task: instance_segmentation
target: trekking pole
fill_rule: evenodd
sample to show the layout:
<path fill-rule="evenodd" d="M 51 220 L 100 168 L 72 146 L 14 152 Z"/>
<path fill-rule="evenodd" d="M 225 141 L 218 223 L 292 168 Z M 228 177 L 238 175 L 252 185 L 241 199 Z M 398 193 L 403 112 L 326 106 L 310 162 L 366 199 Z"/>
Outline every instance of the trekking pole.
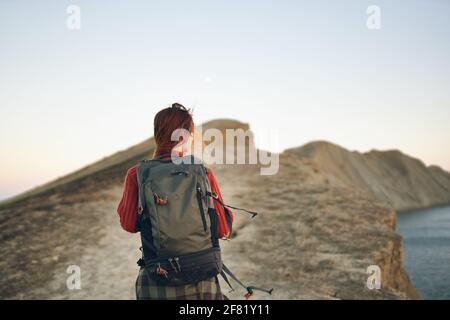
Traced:
<path fill-rule="evenodd" d="M 231 289 L 232 290 L 229 292 L 235 291 L 234 290 L 226 275 L 227 274 L 234 280 L 242 287 L 247 291 L 247 292 L 244 297 L 248 300 L 253 294 L 255 290 L 267 293 L 271 295 L 274 290 L 273 288 L 271 289 L 266 289 L 258 287 L 252 286 L 247 286 L 242 283 L 231 271 L 224 263 L 222 266 L 223 269 L 221 273 L 220 273 L 224 279 Z"/>
<path fill-rule="evenodd" d="M 213 192 L 207 192 L 206 195 L 210 196 L 215 200 L 221 205 L 228 208 L 241 211 L 244 211 L 250 214 L 252 219 L 257 215 L 258 215 L 258 213 L 254 211 L 250 211 L 246 209 L 236 207 L 225 204 L 218 196 L 217 193 Z"/>
<path fill-rule="evenodd" d="M 261 291 L 267 293 L 271 295 L 274 289 L 273 288 L 271 289 L 267 289 L 251 286 L 247 287 L 247 288 L 252 291 L 254 290 Z"/>

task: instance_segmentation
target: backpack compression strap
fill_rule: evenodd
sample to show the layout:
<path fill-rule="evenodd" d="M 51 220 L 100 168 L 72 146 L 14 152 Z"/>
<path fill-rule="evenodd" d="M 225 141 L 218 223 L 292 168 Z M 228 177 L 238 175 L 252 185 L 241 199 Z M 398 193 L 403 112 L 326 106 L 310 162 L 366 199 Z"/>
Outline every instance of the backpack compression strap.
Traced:
<path fill-rule="evenodd" d="M 253 295 L 254 291 L 254 290 L 261 291 L 267 293 L 271 295 L 273 291 L 273 287 L 272 289 L 267 289 L 251 286 L 245 286 L 230 270 L 225 264 L 223 264 L 221 273 L 220 274 L 231 289 L 230 293 L 231 292 L 235 291 L 228 279 L 227 274 L 241 286 L 247 290 L 247 293 L 245 294 L 245 298 L 248 299 Z"/>
<path fill-rule="evenodd" d="M 211 197 L 221 205 L 224 207 L 236 210 L 243 211 L 247 212 L 248 213 L 253 216 L 250 218 L 254 218 L 258 213 L 254 211 L 250 211 L 245 209 L 232 206 L 224 204 L 224 203 L 218 196 L 215 192 L 211 192 L 207 191 L 206 194 L 206 196 L 210 196 Z"/>
<path fill-rule="evenodd" d="M 140 169 L 141 162 L 139 162 L 137 166 L 137 171 L 136 169 L 137 174 L 138 192 L 138 214 L 143 214 L 144 210 L 145 201 L 141 183 L 142 183 L 142 178 L 141 174 Z"/>

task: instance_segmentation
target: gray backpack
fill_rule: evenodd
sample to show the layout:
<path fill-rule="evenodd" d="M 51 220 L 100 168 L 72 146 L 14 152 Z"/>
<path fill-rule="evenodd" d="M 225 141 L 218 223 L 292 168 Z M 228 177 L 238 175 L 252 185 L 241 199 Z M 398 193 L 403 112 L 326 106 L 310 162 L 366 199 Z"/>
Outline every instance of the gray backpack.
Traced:
<path fill-rule="evenodd" d="M 217 232 L 217 219 L 213 201 L 218 201 L 225 209 L 230 208 L 246 211 L 255 216 L 255 212 L 225 205 L 211 190 L 206 169 L 199 159 L 191 156 L 162 160 L 171 155 L 163 155 L 152 160 L 141 161 L 138 166 L 137 175 L 139 190 L 139 208 L 137 224 L 137 229 L 141 234 L 143 258 L 138 262 L 158 284 L 168 286 L 176 286 L 195 283 L 221 274 L 229 285 L 226 273 L 247 289 L 249 295 L 257 288 L 245 286 L 223 265 Z M 227 221 L 231 231 L 231 221 Z M 270 293 L 271 290 L 261 289 Z"/>

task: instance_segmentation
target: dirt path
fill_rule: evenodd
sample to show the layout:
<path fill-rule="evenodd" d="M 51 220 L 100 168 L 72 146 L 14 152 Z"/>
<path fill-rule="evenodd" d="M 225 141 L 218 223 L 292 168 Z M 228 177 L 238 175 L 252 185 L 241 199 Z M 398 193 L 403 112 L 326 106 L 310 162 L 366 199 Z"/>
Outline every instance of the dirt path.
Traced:
<path fill-rule="evenodd" d="M 107 203 L 95 202 L 84 205 L 80 210 L 100 210 L 99 214 L 103 215 L 103 221 L 105 229 L 103 234 L 96 243 L 87 244 L 82 252 L 73 259 L 73 264 L 80 265 L 82 276 L 82 290 L 59 290 L 57 295 L 51 297 L 55 299 L 135 299 L 135 293 L 134 285 L 138 270 L 136 262 L 140 257 L 139 246 L 140 248 L 140 240 L 138 234 L 131 234 L 124 231 L 120 226 L 117 214 L 115 214 L 117 203 L 122 191 L 120 187 L 116 187 L 109 191 L 117 201 L 111 201 Z M 64 287 L 65 282 L 68 276 L 65 272 L 65 265 L 62 265 L 54 275 L 50 288 Z"/>

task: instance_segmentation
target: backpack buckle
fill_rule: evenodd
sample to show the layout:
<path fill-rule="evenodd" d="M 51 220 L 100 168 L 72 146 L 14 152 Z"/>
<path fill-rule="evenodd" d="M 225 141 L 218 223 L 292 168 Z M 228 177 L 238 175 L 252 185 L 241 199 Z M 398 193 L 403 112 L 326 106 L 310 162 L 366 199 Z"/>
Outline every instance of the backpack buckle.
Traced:
<path fill-rule="evenodd" d="M 215 199 L 219 199 L 218 194 L 215 192 L 211 192 L 211 197 Z"/>
<path fill-rule="evenodd" d="M 171 266 L 175 271 L 176 273 L 181 272 L 181 267 L 179 263 L 179 258 L 177 257 L 175 258 L 169 258 L 168 260 Z"/>
<path fill-rule="evenodd" d="M 140 258 L 137 262 L 137 265 L 140 267 L 145 267 L 145 263 L 144 259 Z"/>

